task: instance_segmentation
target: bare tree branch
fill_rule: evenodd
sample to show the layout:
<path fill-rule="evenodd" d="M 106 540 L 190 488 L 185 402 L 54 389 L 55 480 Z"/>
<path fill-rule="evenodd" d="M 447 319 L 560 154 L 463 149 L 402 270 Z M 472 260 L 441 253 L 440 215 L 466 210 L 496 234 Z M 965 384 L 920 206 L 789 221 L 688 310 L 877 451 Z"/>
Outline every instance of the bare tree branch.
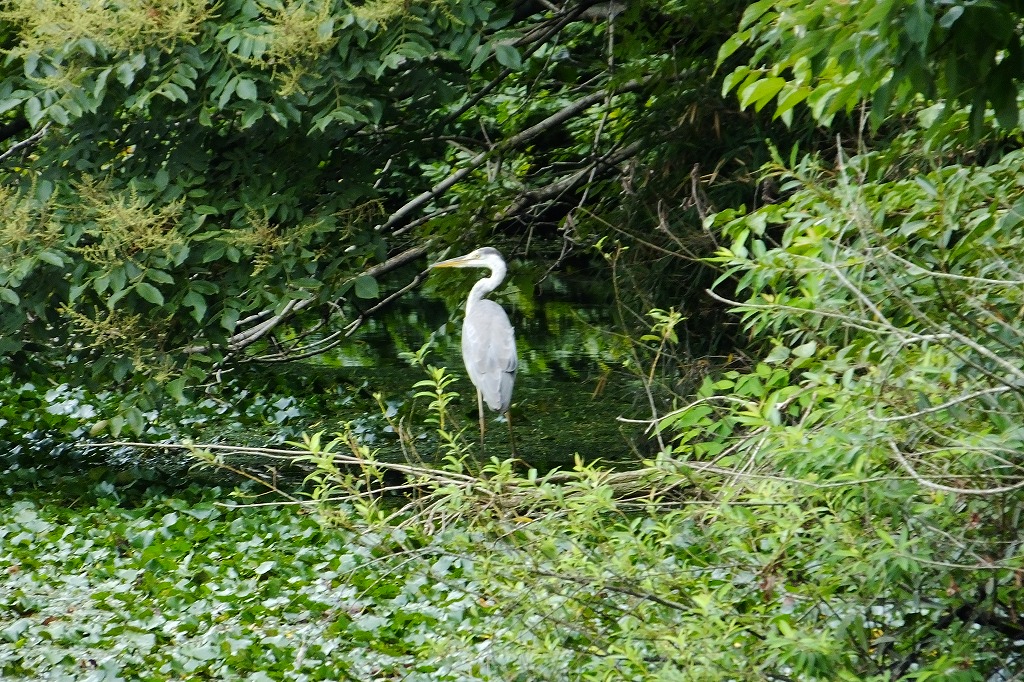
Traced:
<path fill-rule="evenodd" d="M 991 488 L 963 488 L 949 486 L 935 482 L 925 477 L 914 468 L 900 450 L 896 443 L 890 440 L 889 445 L 897 461 L 916 482 L 928 488 L 940 491 L 968 495 L 997 495 L 1024 489 L 1024 480 L 1010 485 Z"/>
<path fill-rule="evenodd" d="M 269 315 L 267 311 L 248 316 L 247 320 L 258 321 L 257 326 L 236 333 L 230 337 L 225 345 L 228 351 L 235 352 L 242 350 L 264 337 L 281 324 L 291 319 L 299 312 L 318 300 L 314 298 L 294 299 L 288 302 L 281 313 Z M 432 244 L 428 243 L 410 248 L 390 258 L 363 271 L 359 276 L 379 277 L 421 257 L 427 253 Z M 212 347 L 208 344 L 196 345 L 185 348 L 181 351 L 189 354 L 207 352 Z M 354 281 L 355 277 L 348 281 Z"/>
<path fill-rule="evenodd" d="M 1002 386 L 988 388 L 957 397 L 944 403 L 911 413 L 887 417 L 875 417 L 869 413 L 867 418 L 877 422 L 894 422 L 917 418 L 927 414 L 938 412 L 981 396 L 999 394 L 1012 390 L 1008 387 Z"/>
<path fill-rule="evenodd" d="M 441 195 L 495 155 L 519 146 L 548 131 L 607 98 L 609 93 L 602 90 L 579 99 L 543 120 L 496 145 L 494 149 L 480 153 L 471 159 L 441 182 L 409 201 L 393 213 L 386 221 L 375 228 L 379 232 L 387 232 L 404 222 L 408 215 Z M 648 82 L 650 78 L 630 81 L 616 88 L 612 94 L 621 94 L 639 89 Z"/>
<path fill-rule="evenodd" d="M 39 130 L 27 138 L 14 144 L 6 151 L 0 155 L 0 162 L 5 160 L 19 150 L 26 148 L 34 144 L 43 138 L 50 127 L 50 123 L 47 123 Z"/>

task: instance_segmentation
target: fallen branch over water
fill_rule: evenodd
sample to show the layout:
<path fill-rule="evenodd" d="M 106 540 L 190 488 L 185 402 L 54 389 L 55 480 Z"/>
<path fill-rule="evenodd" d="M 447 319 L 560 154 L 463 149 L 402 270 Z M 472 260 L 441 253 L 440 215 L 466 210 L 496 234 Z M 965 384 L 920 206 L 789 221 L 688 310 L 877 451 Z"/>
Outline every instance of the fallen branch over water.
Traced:
<path fill-rule="evenodd" d="M 582 467 L 572 471 L 554 470 L 541 476 L 531 469 L 525 477 L 514 474 L 509 466 L 505 475 L 485 469 L 481 475 L 406 463 L 381 461 L 364 453 L 357 442 L 340 437 L 321 447 L 315 436 L 309 449 L 297 449 L 185 443 L 149 443 L 126 441 L 81 444 L 77 447 L 90 449 L 124 447 L 189 452 L 199 464 L 224 469 L 274 490 L 293 502 L 304 502 L 272 483 L 226 460 L 225 455 L 252 456 L 300 467 L 308 473 L 306 480 L 317 486 L 307 502 L 314 504 L 325 502 L 340 503 L 377 499 L 384 495 L 400 495 L 411 500 L 391 516 L 397 518 L 409 513 L 428 511 L 439 512 L 443 501 L 455 495 L 468 502 L 467 512 L 488 508 L 523 515 L 600 488 L 609 488 L 616 500 L 644 499 L 653 501 L 678 486 L 679 474 L 653 466 L 625 471 L 608 471 Z M 351 452 L 335 452 L 333 447 L 345 445 Z"/>

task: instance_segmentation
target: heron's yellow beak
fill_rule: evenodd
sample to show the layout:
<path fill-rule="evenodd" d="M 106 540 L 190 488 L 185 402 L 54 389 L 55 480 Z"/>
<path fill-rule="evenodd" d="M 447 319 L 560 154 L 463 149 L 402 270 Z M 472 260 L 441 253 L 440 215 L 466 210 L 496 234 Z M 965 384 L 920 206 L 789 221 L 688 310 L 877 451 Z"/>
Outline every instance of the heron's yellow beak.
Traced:
<path fill-rule="evenodd" d="M 460 256 L 453 258 L 444 260 L 431 265 L 430 268 L 450 268 L 471 267 L 474 261 L 467 256 Z"/>

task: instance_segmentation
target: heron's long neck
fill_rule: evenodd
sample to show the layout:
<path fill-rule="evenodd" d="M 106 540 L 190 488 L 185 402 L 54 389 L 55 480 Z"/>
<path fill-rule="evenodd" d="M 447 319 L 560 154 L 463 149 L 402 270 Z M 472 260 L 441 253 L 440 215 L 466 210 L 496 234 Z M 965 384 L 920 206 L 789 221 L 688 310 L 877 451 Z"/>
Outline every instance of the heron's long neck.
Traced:
<path fill-rule="evenodd" d="M 477 281 L 472 288 L 467 300 L 466 313 L 468 316 L 475 304 L 481 300 L 499 286 L 505 277 L 506 273 L 506 266 L 502 263 L 497 263 L 490 266 L 492 272 L 489 276 Z"/>

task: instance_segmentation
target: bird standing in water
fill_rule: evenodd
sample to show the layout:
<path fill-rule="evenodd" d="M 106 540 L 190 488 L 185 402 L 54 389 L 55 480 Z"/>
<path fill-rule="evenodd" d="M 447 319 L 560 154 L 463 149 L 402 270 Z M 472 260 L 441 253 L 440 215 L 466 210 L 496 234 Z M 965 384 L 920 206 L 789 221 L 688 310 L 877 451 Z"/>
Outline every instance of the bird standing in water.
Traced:
<path fill-rule="evenodd" d="M 507 418 L 513 455 L 515 451 L 509 410 L 518 362 L 513 328 L 502 306 L 484 297 L 500 285 L 507 272 L 506 264 L 498 250 L 484 246 L 468 254 L 433 264 L 431 268 L 488 268 L 491 274 L 476 282 L 467 299 L 462 337 L 462 354 L 466 369 L 477 391 L 481 438 L 483 445 L 485 428 L 483 402 Z"/>

